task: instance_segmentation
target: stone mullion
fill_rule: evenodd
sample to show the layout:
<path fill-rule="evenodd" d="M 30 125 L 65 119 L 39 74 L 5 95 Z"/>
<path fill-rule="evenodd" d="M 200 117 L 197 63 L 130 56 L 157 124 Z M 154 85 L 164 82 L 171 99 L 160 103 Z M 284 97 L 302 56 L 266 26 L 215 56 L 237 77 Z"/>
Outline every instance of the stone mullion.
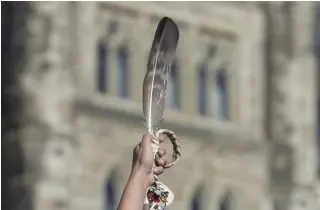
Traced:
<path fill-rule="evenodd" d="M 268 55 L 270 59 L 270 83 L 269 90 L 271 94 L 269 107 L 270 113 L 270 117 L 268 135 L 271 139 L 273 143 L 271 149 L 272 157 L 270 161 L 271 187 L 274 208 L 284 210 L 289 209 L 290 195 L 292 193 L 293 181 L 293 151 L 290 145 L 290 141 L 292 134 L 293 125 L 289 118 L 290 111 L 291 107 L 290 102 L 290 75 L 290 68 L 292 59 L 292 53 L 290 48 L 293 44 L 288 36 L 288 32 L 292 33 L 291 28 L 289 28 L 288 22 L 291 18 L 287 10 L 292 4 L 289 2 L 267 3 L 267 24 L 270 32 L 269 36 L 271 43 L 269 43 L 271 53 Z M 279 160 L 283 160 L 281 165 L 278 164 Z"/>
<path fill-rule="evenodd" d="M 78 48 L 77 56 L 78 60 L 78 65 L 77 67 L 79 72 L 77 75 L 77 81 L 82 81 L 77 83 L 77 96 L 84 98 L 94 94 L 97 90 L 96 80 L 97 56 L 97 41 L 99 34 L 98 28 L 96 27 L 95 15 L 94 5 L 92 4 L 87 4 L 84 2 L 79 2 L 77 5 L 77 22 L 73 23 L 77 26 L 76 36 L 78 36 L 79 43 L 77 48 Z M 94 71 L 90 71 L 91 68 Z M 101 27 L 100 24 L 98 27 Z"/>
<path fill-rule="evenodd" d="M 308 14 L 310 10 L 306 10 L 306 7 L 299 7 L 293 5 L 291 17 L 292 30 L 291 34 L 297 34 L 291 36 L 291 39 L 294 44 L 291 47 L 294 60 L 290 67 L 290 73 L 291 77 L 290 84 L 293 87 L 290 92 L 291 100 L 290 99 L 291 108 L 290 112 L 296 114 L 289 114 L 293 129 L 297 131 L 291 136 L 290 140 L 294 146 L 295 150 L 294 163 L 295 161 L 294 174 L 294 184 L 293 193 L 296 200 L 300 200 L 306 203 L 306 209 L 316 209 L 316 202 L 317 202 L 313 186 L 315 186 L 317 181 L 317 154 L 319 150 L 317 147 L 317 133 L 315 116 L 317 116 L 317 83 L 316 78 L 317 74 L 317 70 L 314 58 L 314 51 L 309 47 L 313 45 L 312 33 L 314 33 L 314 14 L 304 15 L 306 11 Z M 294 202 L 291 202 L 291 205 L 298 205 Z M 296 18 L 303 15 L 304 18 Z M 301 30 L 305 33 L 300 34 Z M 304 71 L 299 71 L 304 68 Z"/>
<path fill-rule="evenodd" d="M 237 71 L 235 63 L 236 55 L 237 52 L 233 43 L 226 43 L 226 55 L 228 55 L 228 59 L 226 60 L 226 64 L 225 68 L 227 79 L 227 118 L 229 122 L 236 123 L 237 121 L 237 114 L 239 111 L 238 105 L 239 105 L 237 96 L 238 97 L 239 93 L 237 93 L 238 89 L 236 88 L 237 80 L 238 80 L 236 71 Z"/>
<path fill-rule="evenodd" d="M 73 60 L 72 55 L 74 51 L 69 49 L 68 43 L 74 43 L 72 39 L 73 35 L 69 28 L 69 24 L 74 24 L 76 13 L 69 13 L 70 9 L 73 5 L 68 2 L 38 2 L 29 4 L 30 11 L 32 11 L 34 16 L 26 20 L 28 25 L 33 25 L 45 18 L 51 26 L 49 33 L 45 25 L 39 28 L 31 29 L 33 33 L 27 33 L 26 42 L 29 43 L 34 38 L 43 40 L 44 47 L 41 52 L 35 54 L 34 58 L 26 61 L 25 70 L 24 74 L 20 81 L 23 86 L 24 94 L 28 96 L 28 101 L 32 100 L 32 106 L 29 106 L 26 102 L 25 116 L 27 116 L 27 121 L 32 123 L 25 124 L 21 134 L 24 137 L 24 153 L 26 157 L 26 161 L 32 175 L 32 183 L 38 183 L 33 186 L 33 209 L 53 209 L 57 207 L 57 204 L 61 204 L 64 208 L 69 206 L 70 195 L 69 190 L 70 170 L 72 170 L 72 144 L 74 131 L 73 126 L 73 105 L 74 101 Z M 32 51 L 38 46 L 30 43 L 27 48 Z M 37 76 L 37 81 L 29 80 Z M 45 70 L 45 71 L 40 76 L 38 72 Z M 49 4 L 50 7 L 44 7 L 44 4 Z M 40 61 L 41 65 L 35 65 Z M 60 171 L 55 170 L 58 166 Z M 35 111 L 32 107 L 37 107 Z M 51 8 L 45 10 L 42 8 Z"/>
<path fill-rule="evenodd" d="M 271 74 L 272 79 L 272 85 L 270 88 L 273 94 L 271 99 L 272 105 L 272 111 L 271 115 L 272 119 L 271 128 L 271 135 L 273 140 L 278 141 L 284 142 L 288 143 L 288 127 L 291 127 L 288 120 L 287 115 L 288 110 L 287 105 L 289 99 L 288 97 L 289 91 L 288 87 L 289 69 L 289 65 L 290 59 L 287 54 L 287 38 L 285 37 L 286 33 L 286 27 L 283 27 L 284 23 L 282 23 L 286 21 L 286 14 L 281 14 L 283 11 L 280 9 L 283 8 L 285 3 L 276 3 L 270 5 L 272 13 L 271 18 L 272 20 L 272 24 L 274 28 L 273 33 L 273 45 L 272 43 L 273 52 L 271 56 L 273 64 L 273 70 Z"/>

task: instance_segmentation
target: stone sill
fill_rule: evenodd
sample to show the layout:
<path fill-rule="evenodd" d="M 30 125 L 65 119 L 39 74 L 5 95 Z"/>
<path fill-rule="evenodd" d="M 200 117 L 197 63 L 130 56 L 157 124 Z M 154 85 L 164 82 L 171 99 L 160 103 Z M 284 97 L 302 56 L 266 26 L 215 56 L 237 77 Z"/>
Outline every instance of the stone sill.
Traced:
<path fill-rule="evenodd" d="M 166 109 L 164 116 L 165 118 L 161 128 L 169 128 L 177 132 L 181 132 L 189 136 L 194 136 L 195 138 L 199 138 L 210 143 L 216 143 L 227 146 L 230 149 L 237 149 L 242 147 L 250 150 L 258 147 L 261 148 L 266 148 L 266 143 L 261 138 L 255 137 L 253 135 L 242 130 L 240 126 L 227 122 L 220 122 L 209 118 L 187 114 L 172 110 Z M 80 97 L 76 102 L 75 107 L 76 111 L 88 113 L 94 115 L 105 116 L 109 118 L 115 118 L 124 120 L 126 123 L 141 124 L 142 128 L 143 116 L 141 103 L 126 99 L 107 95 L 99 95 L 95 94 L 91 96 Z"/>

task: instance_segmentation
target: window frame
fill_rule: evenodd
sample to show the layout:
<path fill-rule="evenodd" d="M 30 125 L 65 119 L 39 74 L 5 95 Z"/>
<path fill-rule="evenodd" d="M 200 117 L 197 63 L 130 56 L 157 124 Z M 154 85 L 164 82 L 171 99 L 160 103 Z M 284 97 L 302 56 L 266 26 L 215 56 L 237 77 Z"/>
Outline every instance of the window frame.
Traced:
<path fill-rule="evenodd" d="M 230 101 L 231 93 L 231 85 L 229 81 L 233 80 L 229 79 L 230 75 L 231 67 L 228 63 L 230 62 L 228 57 L 224 57 L 225 53 L 223 48 L 226 47 L 222 44 L 217 42 L 214 53 L 212 50 L 212 46 L 204 55 L 201 62 L 197 66 L 197 91 L 198 95 L 197 104 L 196 109 L 197 107 L 197 114 L 202 115 L 200 116 L 212 118 L 216 120 L 223 121 L 230 121 L 230 116 L 231 108 L 230 104 L 231 100 Z M 224 98 L 226 99 L 225 116 L 224 118 L 218 118 L 217 116 L 219 115 L 216 111 L 215 105 L 217 104 L 216 101 L 217 75 L 218 71 L 222 70 L 226 77 L 226 81 L 227 81 L 225 90 L 225 94 Z M 205 90 L 203 102 L 199 102 L 200 93 L 199 92 L 200 87 L 199 84 L 199 71 L 204 71 L 204 86 Z M 199 103 L 203 103 L 202 108 L 204 113 L 200 112 Z"/>

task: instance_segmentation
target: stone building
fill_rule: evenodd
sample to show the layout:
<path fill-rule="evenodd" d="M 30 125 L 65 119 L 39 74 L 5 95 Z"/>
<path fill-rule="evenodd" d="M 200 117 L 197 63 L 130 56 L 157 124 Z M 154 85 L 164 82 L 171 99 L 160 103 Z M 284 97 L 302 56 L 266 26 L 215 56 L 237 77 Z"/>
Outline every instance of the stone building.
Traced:
<path fill-rule="evenodd" d="M 32 2 L 3 4 L 2 11 L 5 22 L 3 69 L 3 132 L 4 160 L 6 164 L 4 171 L 5 206 L 9 209 L 45 209 L 110 210 L 115 209 L 130 169 L 132 149 L 146 131 L 142 123 L 142 82 L 146 69 L 147 57 L 158 21 L 164 16 L 171 16 L 181 29 L 177 57 L 171 71 L 164 127 L 175 131 L 181 141 L 183 154 L 177 165 L 167 171 L 161 178 L 175 193 L 175 201 L 169 209 L 214 210 L 267 210 L 320 209 L 316 201 L 317 166 L 316 119 L 317 81 L 317 69 L 314 49 L 315 3 L 305 2 L 254 3 L 218 2 Z"/>

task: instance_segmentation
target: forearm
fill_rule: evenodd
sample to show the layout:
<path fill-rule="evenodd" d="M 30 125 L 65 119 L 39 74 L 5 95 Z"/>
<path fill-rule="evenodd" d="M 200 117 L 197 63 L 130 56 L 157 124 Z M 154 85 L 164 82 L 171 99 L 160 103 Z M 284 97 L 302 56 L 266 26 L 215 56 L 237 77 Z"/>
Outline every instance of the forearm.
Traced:
<path fill-rule="evenodd" d="M 127 184 L 126 185 L 121 198 L 118 208 L 118 210 L 142 210 L 146 191 L 148 187 L 147 177 L 146 177 L 138 171 L 137 172 L 133 172 L 131 173 Z"/>

